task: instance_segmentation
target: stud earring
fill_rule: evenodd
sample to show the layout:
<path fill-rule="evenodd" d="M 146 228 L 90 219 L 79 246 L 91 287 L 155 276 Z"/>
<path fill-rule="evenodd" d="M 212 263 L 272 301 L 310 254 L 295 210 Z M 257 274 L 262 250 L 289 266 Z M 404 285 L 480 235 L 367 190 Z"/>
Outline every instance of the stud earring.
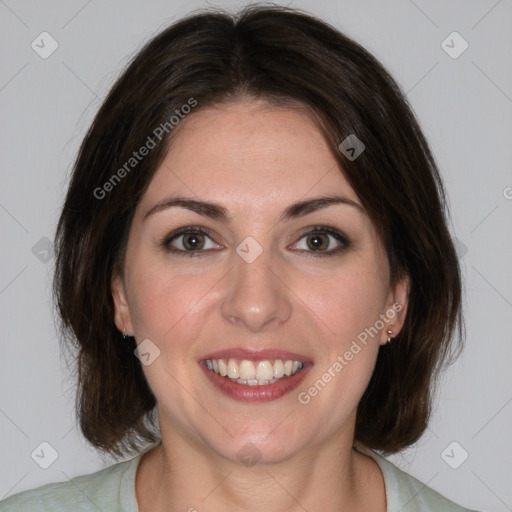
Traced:
<path fill-rule="evenodd" d="M 392 335 L 392 331 L 393 330 L 389 329 L 387 331 L 388 336 L 387 341 L 388 344 L 390 344 L 393 339 L 391 336 Z"/>

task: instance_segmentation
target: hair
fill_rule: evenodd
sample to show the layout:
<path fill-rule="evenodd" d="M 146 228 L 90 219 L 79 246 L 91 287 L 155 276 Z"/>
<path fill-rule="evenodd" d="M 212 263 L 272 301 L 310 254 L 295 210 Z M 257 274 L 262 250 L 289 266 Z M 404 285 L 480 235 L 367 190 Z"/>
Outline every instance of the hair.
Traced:
<path fill-rule="evenodd" d="M 75 351 L 77 375 L 77 415 L 83 435 L 96 448 L 116 456 L 137 453 L 144 445 L 160 440 L 155 418 L 156 401 L 135 355 L 135 339 L 124 340 L 115 325 L 111 281 L 114 275 L 122 276 L 126 244 L 135 209 L 168 150 L 174 134 L 172 116 L 187 111 L 183 105 L 196 105 L 190 116 L 205 107 L 254 98 L 280 105 L 300 104 L 320 120 L 320 127 L 347 179 L 369 215 L 385 247 L 389 263 L 391 285 L 407 275 L 409 279 L 408 305 L 404 325 L 392 344 L 380 347 L 373 375 L 358 406 L 354 441 L 387 454 L 395 453 L 416 442 L 427 427 L 440 370 L 462 347 L 461 281 L 459 263 L 447 225 L 448 211 L 446 196 L 437 166 L 404 93 L 382 65 L 364 48 L 328 24 L 300 10 L 274 6 L 250 5 L 236 14 L 218 10 L 195 11 L 159 33 L 138 52 L 111 89 L 93 121 L 79 149 L 55 237 L 56 261 L 53 292 L 63 338 Z M 352 133 L 367 147 L 357 159 L 348 159 L 338 147 Z M 134 152 L 151 141 L 155 144 L 144 158 L 134 160 Z"/>

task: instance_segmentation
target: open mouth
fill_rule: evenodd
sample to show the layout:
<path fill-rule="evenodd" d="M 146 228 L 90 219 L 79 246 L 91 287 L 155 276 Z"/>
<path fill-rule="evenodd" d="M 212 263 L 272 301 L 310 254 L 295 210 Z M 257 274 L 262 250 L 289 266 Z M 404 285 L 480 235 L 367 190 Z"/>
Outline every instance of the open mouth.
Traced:
<path fill-rule="evenodd" d="M 261 402 L 274 400 L 281 397 L 296 388 L 313 366 L 313 362 L 301 355 L 288 352 L 271 350 L 256 352 L 236 349 L 228 351 L 216 352 L 197 362 L 215 388 L 231 398 L 243 402 Z"/>
<path fill-rule="evenodd" d="M 237 360 L 233 358 L 227 359 L 209 359 L 205 360 L 206 367 L 218 375 L 225 377 L 239 384 L 251 386 L 258 386 L 272 384 L 289 377 L 295 375 L 304 369 L 306 363 L 303 361 L 287 359 L 287 360 L 280 359 L 256 361 L 245 359 Z"/>

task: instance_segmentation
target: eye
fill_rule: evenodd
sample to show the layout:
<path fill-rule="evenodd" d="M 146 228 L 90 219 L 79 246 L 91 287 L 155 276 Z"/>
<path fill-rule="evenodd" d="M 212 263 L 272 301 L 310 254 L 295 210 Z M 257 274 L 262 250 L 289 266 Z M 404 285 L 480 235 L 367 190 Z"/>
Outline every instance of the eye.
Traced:
<path fill-rule="evenodd" d="M 163 240 L 162 245 L 169 251 L 177 254 L 191 256 L 214 249 L 221 249 L 222 247 L 215 243 L 207 231 L 202 228 L 198 228 L 189 226 L 188 227 L 182 228 L 170 234 Z"/>
<path fill-rule="evenodd" d="M 168 251 L 178 255 L 189 256 L 198 256 L 203 253 L 213 250 L 218 250 L 224 248 L 214 242 L 209 231 L 200 227 L 189 226 L 179 229 L 166 236 L 160 244 Z M 315 256 L 327 256 L 336 254 L 346 249 L 350 246 L 350 241 L 342 232 L 332 228 L 324 226 L 316 226 L 309 231 L 302 235 L 298 242 L 289 247 L 303 252 L 316 253 Z"/>
<path fill-rule="evenodd" d="M 303 251 L 317 253 L 316 256 L 325 256 L 337 254 L 349 247 L 350 243 L 348 238 L 342 232 L 332 228 L 317 226 L 306 233 L 291 247 Z"/>

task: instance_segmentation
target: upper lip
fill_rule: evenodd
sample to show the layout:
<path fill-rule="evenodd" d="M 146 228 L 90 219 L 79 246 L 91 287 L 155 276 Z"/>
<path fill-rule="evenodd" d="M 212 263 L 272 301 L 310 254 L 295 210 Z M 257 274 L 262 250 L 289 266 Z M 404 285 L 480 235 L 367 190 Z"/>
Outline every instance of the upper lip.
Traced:
<path fill-rule="evenodd" d="M 300 361 L 305 362 L 312 362 L 311 358 L 302 354 L 276 349 L 254 350 L 239 348 L 235 348 L 233 349 L 225 349 L 210 353 L 203 357 L 202 360 L 223 359 L 230 359 L 230 358 L 244 360 L 259 361 L 276 359 Z"/>

